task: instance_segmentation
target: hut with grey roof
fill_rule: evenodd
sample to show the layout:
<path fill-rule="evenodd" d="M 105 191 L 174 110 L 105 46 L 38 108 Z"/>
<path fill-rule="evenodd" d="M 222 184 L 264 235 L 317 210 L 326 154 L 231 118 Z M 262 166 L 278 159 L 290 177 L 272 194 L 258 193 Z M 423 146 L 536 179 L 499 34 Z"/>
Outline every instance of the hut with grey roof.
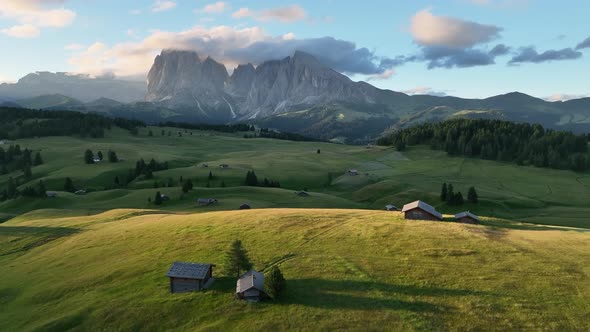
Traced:
<path fill-rule="evenodd" d="M 236 289 L 236 297 L 240 299 L 255 302 L 257 302 L 267 297 L 267 295 L 264 290 L 264 274 L 261 273 L 254 270 L 250 270 L 244 274 L 237 280 Z"/>
<path fill-rule="evenodd" d="M 456 221 L 464 223 L 468 223 L 472 224 L 479 223 L 479 217 L 469 211 L 465 211 L 457 214 L 455 216 Z"/>
<path fill-rule="evenodd" d="M 166 276 L 170 278 L 170 289 L 171 293 L 178 293 L 198 291 L 209 288 L 215 279 L 212 276 L 212 270 L 215 265 L 211 264 L 200 263 L 174 262 L 168 271 Z"/>
<path fill-rule="evenodd" d="M 402 212 L 404 213 L 405 219 L 418 220 L 422 220 L 441 221 L 443 218 L 442 214 L 430 205 L 420 200 L 403 205 Z"/>

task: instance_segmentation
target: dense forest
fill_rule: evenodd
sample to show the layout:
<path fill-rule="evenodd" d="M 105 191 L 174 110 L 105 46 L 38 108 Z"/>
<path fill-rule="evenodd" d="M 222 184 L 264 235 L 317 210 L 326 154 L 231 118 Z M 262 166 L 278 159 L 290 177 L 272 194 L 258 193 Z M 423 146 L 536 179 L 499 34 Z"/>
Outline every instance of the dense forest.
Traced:
<path fill-rule="evenodd" d="M 253 125 L 245 124 L 193 124 L 177 122 L 163 122 L 158 124 L 159 127 L 170 127 L 186 129 L 201 130 L 205 131 L 208 130 L 229 133 L 244 132 L 251 131 L 255 131 L 255 127 Z"/>
<path fill-rule="evenodd" d="M 8 108 L 0 107 L 0 138 L 11 139 L 51 136 L 76 136 L 97 138 L 104 137 L 104 129 L 109 129 L 113 126 L 119 127 L 135 132 L 137 127 L 146 126 L 141 121 L 118 118 L 109 118 L 95 114 L 88 114 L 70 111 L 45 111 L 14 108 Z"/>
<path fill-rule="evenodd" d="M 497 120 L 486 120 L 456 119 L 438 123 L 432 123 L 424 124 L 394 132 L 379 139 L 377 144 L 394 146 L 399 150 L 404 150 L 406 146 L 428 144 L 433 149 L 446 151 L 450 155 L 454 155 L 509 162 L 514 162 L 520 165 L 529 165 L 559 169 L 570 169 L 575 171 L 582 172 L 590 169 L 590 157 L 588 147 L 588 135 L 576 135 L 570 132 L 549 130 L 537 124 L 516 123 Z"/>
<path fill-rule="evenodd" d="M 265 128 L 261 128 L 258 132 L 254 132 L 253 134 L 245 134 L 243 138 L 267 138 L 283 140 L 296 141 L 315 142 L 313 141 L 319 142 L 324 140 L 317 139 L 294 133 L 284 132 L 280 132 Z"/>

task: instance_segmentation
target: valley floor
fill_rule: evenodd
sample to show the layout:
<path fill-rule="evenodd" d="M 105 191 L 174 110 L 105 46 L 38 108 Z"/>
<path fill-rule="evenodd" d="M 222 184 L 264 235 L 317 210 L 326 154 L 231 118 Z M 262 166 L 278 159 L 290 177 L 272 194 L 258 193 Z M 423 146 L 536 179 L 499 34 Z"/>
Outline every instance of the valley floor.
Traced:
<path fill-rule="evenodd" d="M 77 330 L 319 330 L 332 329 L 363 330 L 590 330 L 590 233 L 586 230 L 518 224 L 486 218 L 485 223 L 511 225 L 512 228 L 439 222 L 405 221 L 398 213 L 345 209 L 265 209 L 184 214 L 149 210 L 115 210 L 92 215 L 56 210 L 42 210 L 22 215 L 0 225 L 0 262 L 2 278 L 0 285 L 0 331 L 46 330 L 50 331 Z M 286 291 L 278 303 L 247 304 L 234 300 L 235 279 L 226 277 L 222 264 L 225 251 L 234 239 L 241 239 L 248 251 L 256 268 L 263 271 L 278 264 L 288 280 Z M 171 295 L 165 274 L 171 263 L 177 261 L 216 263 L 214 288 L 204 292 Z"/>

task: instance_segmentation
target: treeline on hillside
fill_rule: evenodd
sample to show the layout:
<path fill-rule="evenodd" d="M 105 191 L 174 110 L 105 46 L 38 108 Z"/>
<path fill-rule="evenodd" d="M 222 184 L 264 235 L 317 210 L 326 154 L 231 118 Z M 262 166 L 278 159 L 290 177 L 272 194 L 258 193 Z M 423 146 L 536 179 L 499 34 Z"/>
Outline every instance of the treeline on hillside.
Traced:
<path fill-rule="evenodd" d="M 245 124 L 205 124 L 201 123 L 199 124 L 195 124 L 175 122 L 162 122 L 157 125 L 160 127 L 170 127 L 186 129 L 199 130 L 206 130 L 222 132 L 229 133 L 244 132 L 251 131 L 255 131 L 255 127 L 253 125 Z"/>
<path fill-rule="evenodd" d="M 258 132 L 254 132 L 253 134 L 245 134 L 243 138 L 267 138 L 283 140 L 296 141 L 318 142 L 324 140 L 313 138 L 298 134 L 286 132 L 280 132 L 265 128 L 261 128 Z"/>
<path fill-rule="evenodd" d="M 141 121 L 118 118 L 110 118 L 95 114 L 89 114 L 70 111 L 46 111 L 0 107 L 0 138 L 14 139 L 35 137 L 52 136 L 75 136 L 98 138 L 104 137 L 104 130 L 116 126 L 135 132 L 137 127 L 146 125 Z"/>
<path fill-rule="evenodd" d="M 590 169 L 590 157 L 588 149 L 588 137 L 584 135 L 575 135 L 570 132 L 548 130 L 537 124 L 516 123 L 498 120 L 476 119 L 457 119 L 438 123 L 428 123 L 397 131 L 379 139 L 377 144 L 394 146 L 400 151 L 409 145 L 429 144 L 433 149 L 446 151 L 450 155 L 459 155 L 484 159 L 512 162 L 522 165 L 533 165 L 537 167 L 546 167 L 558 169 L 569 169 L 580 172 Z"/>
<path fill-rule="evenodd" d="M 15 179 L 12 177 L 9 178 L 7 188 L 0 190 L 0 202 L 18 197 L 19 195 L 26 196 L 32 196 L 45 197 L 44 185 L 40 181 L 38 188 L 27 187 L 20 191 L 17 188 L 20 181 L 25 182 L 30 181 L 33 177 L 32 167 L 42 165 L 43 163 L 43 159 L 40 152 L 34 152 L 26 147 L 24 150 L 18 145 L 11 145 L 6 149 L 0 145 L 0 175 L 7 174 L 19 170 L 23 173 Z"/>

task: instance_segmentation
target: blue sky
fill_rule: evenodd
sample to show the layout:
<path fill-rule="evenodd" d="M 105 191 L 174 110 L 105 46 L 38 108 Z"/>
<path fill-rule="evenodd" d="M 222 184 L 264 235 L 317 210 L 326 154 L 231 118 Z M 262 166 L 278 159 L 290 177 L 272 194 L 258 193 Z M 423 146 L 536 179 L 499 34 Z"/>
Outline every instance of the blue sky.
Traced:
<path fill-rule="evenodd" d="M 96 75 L 112 73 L 117 76 L 143 79 L 155 55 L 163 48 L 195 49 L 202 56 L 210 55 L 231 69 L 239 63 L 260 61 L 287 56 L 297 48 L 311 53 L 323 62 L 357 80 L 367 80 L 378 87 L 411 93 L 445 94 L 466 97 L 484 97 L 518 90 L 542 98 L 564 99 L 590 95 L 587 75 L 590 70 L 590 25 L 586 17 L 590 10 L 590 2 L 585 0 L 556 1 L 526 0 L 433 0 L 427 1 L 385 0 L 345 1 L 328 0 L 274 1 L 137 0 L 133 1 L 91 0 L 0 0 L 0 44 L 3 50 L 0 54 L 0 81 L 14 81 L 30 72 L 46 70 L 85 73 Z"/>

